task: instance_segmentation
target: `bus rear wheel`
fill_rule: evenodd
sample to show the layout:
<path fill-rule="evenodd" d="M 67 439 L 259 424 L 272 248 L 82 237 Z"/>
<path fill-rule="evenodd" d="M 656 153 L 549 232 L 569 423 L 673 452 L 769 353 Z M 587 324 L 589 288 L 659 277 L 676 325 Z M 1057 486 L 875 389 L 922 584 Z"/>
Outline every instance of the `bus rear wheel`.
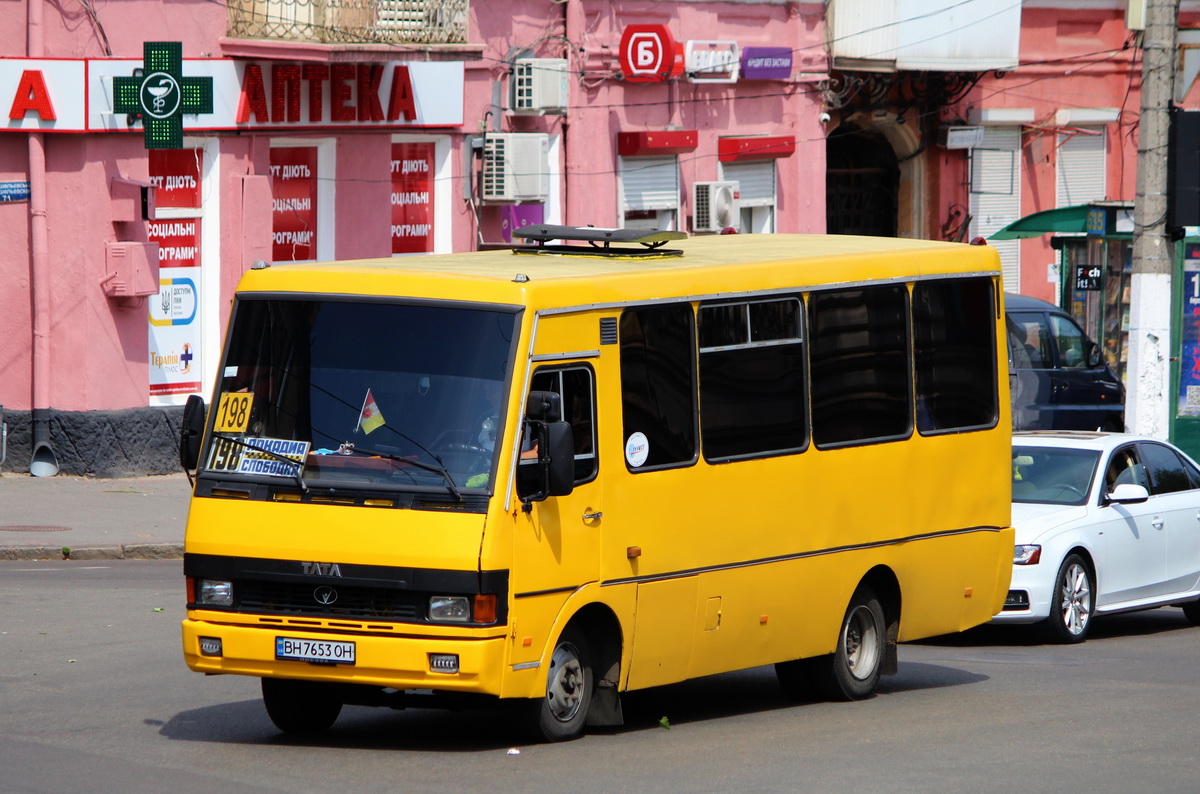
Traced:
<path fill-rule="evenodd" d="M 268 715 L 277 728 L 285 733 L 300 735 L 312 735 L 322 733 L 332 726 L 339 715 L 343 705 L 332 685 L 317 682 L 270 678 L 261 678 L 263 699 Z"/>
<path fill-rule="evenodd" d="M 550 659 L 545 697 L 533 702 L 533 724 L 537 737 L 552 742 L 564 741 L 577 738 L 583 733 L 592 696 L 594 679 L 591 659 L 586 638 L 578 629 L 568 628 L 558 640 Z"/>
<path fill-rule="evenodd" d="M 886 649 L 886 631 L 882 606 L 873 591 L 867 587 L 860 587 L 853 596 L 841 623 L 836 649 L 833 654 L 777 664 L 776 672 L 782 686 L 790 695 L 799 697 L 818 696 L 826 699 L 848 701 L 864 699 L 873 696 L 882 671 Z"/>

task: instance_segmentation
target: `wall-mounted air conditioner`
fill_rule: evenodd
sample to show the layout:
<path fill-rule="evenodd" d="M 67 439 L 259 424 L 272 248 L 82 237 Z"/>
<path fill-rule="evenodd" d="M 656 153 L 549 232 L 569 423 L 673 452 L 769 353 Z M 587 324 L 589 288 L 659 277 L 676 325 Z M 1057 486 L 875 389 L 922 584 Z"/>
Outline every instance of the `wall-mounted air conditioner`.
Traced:
<path fill-rule="evenodd" d="M 693 230 L 697 232 L 719 232 L 729 228 L 740 231 L 741 212 L 738 199 L 739 183 L 735 181 L 694 182 L 692 192 Z"/>
<path fill-rule="evenodd" d="M 981 126 L 943 126 L 938 129 L 938 144 L 942 147 L 948 149 L 969 149 L 979 147 L 982 143 L 985 128 Z"/>
<path fill-rule="evenodd" d="M 516 114 L 540 115 L 549 114 L 565 115 L 568 107 L 568 63 L 566 59 L 537 58 L 524 58 L 515 61 L 510 83 L 510 112 Z"/>
<path fill-rule="evenodd" d="M 549 135 L 544 133 L 490 133 L 484 138 L 481 195 L 484 201 L 499 203 L 515 203 L 527 201 L 545 201 L 549 190 Z"/>

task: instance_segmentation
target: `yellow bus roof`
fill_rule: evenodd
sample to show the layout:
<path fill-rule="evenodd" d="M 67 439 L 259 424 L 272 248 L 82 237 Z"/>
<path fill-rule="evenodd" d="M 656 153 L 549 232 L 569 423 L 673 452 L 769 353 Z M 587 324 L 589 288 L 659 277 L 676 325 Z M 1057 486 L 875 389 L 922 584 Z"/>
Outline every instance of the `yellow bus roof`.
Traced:
<path fill-rule="evenodd" d="M 588 255 L 588 248 L 581 248 L 581 255 L 516 254 L 509 250 L 278 265 L 245 273 L 238 292 L 288 292 L 451 299 L 529 306 L 539 308 L 777 290 L 873 280 L 904 280 L 944 273 L 999 273 L 999 258 L 994 248 L 925 240 L 837 235 L 766 235 L 704 235 L 666 244 L 667 248 L 683 251 L 682 256 L 640 256 Z"/>

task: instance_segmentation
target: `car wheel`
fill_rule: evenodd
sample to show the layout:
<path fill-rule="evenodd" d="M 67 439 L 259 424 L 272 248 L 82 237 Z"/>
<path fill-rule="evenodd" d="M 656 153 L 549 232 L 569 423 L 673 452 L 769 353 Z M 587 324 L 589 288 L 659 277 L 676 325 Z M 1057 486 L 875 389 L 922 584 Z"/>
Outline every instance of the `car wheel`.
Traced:
<path fill-rule="evenodd" d="M 1180 605 L 1184 614 L 1193 626 L 1200 626 L 1200 599 Z"/>
<path fill-rule="evenodd" d="M 835 652 L 829 655 L 776 664 L 776 673 L 783 688 L 792 697 L 806 698 L 816 695 L 827 699 L 848 701 L 865 699 L 873 695 L 882 671 L 885 654 L 886 631 L 882 606 L 870 587 L 860 587 L 853 596 L 842 621 Z"/>
<path fill-rule="evenodd" d="M 593 691 L 593 671 L 587 643 L 583 633 L 569 627 L 561 636 L 552 654 L 547 679 L 546 696 L 533 702 L 533 723 L 538 737 L 551 742 L 563 741 L 577 738 L 583 733 Z"/>
<path fill-rule="evenodd" d="M 269 717 L 278 729 L 288 734 L 309 735 L 322 733 L 332 726 L 339 715 L 343 705 L 332 684 L 286 679 L 262 678 L 261 683 L 263 701 Z"/>
<path fill-rule="evenodd" d="M 1091 571 L 1083 557 L 1077 554 L 1070 554 L 1062 563 L 1057 574 L 1051 601 L 1051 614 L 1044 624 L 1045 637 L 1051 642 L 1063 644 L 1083 642 L 1089 632 L 1093 615 L 1095 598 Z"/>

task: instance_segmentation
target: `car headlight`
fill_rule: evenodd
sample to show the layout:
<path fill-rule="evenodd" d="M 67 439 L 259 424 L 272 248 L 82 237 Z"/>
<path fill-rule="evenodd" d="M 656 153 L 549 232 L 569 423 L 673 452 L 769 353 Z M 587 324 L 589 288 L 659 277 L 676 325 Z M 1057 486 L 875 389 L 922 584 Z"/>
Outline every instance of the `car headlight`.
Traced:
<path fill-rule="evenodd" d="M 1034 544 L 1017 544 L 1014 549 L 1013 565 L 1028 565 L 1037 564 L 1040 560 L 1041 546 Z"/>
<path fill-rule="evenodd" d="M 232 581 L 200 579 L 197 583 L 196 598 L 196 603 L 201 605 L 229 607 L 233 605 L 232 588 Z"/>

